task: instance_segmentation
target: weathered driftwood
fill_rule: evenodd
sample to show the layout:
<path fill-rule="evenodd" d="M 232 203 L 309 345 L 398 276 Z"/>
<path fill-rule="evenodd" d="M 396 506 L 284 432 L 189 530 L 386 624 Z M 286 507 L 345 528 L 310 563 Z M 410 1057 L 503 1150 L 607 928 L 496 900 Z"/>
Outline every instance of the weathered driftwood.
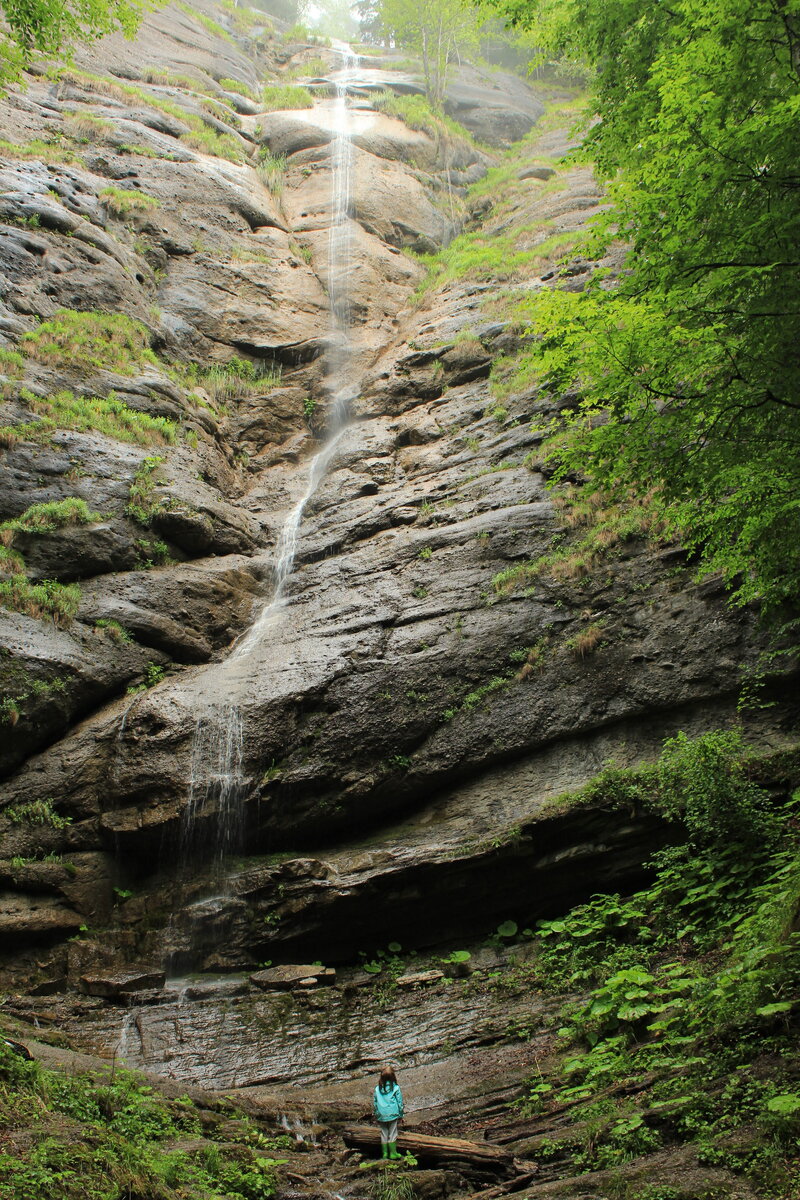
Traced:
<path fill-rule="evenodd" d="M 398 1135 L 397 1148 L 402 1153 L 411 1152 L 418 1160 L 436 1164 L 457 1161 L 471 1164 L 477 1168 L 501 1173 L 514 1171 L 513 1157 L 508 1151 L 489 1143 L 478 1143 L 456 1138 L 445 1138 L 404 1131 Z M 341 1132 L 346 1144 L 357 1149 L 378 1151 L 380 1146 L 380 1131 L 376 1126 L 346 1126 Z"/>

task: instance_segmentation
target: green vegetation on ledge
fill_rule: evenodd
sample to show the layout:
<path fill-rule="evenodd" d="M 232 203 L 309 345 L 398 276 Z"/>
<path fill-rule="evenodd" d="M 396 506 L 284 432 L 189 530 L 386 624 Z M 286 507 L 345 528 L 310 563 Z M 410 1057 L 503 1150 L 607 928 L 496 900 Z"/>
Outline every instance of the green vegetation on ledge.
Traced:
<path fill-rule="evenodd" d="M 304 86 L 293 84 L 266 84 L 262 89 L 262 100 L 267 110 L 302 109 L 313 107 L 313 98 L 311 92 Z"/>
<path fill-rule="evenodd" d="M 514 982 L 567 993 L 558 1036 L 562 1053 L 552 1071 L 536 1075 L 518 1106 L 524 1114 L 540 1114 L 540 1128 L 565 1105 L 572 1106 L 574 1124 L 558 1141 L 543 1137 L 536 1157 L 568 1159 L 579 1172 L 611 1168 L 668 1145 L 692 1144 L 700 1164 L 722 1166 L 749 1179 L 763 1196 L 793 1198 L 800 1179 L 796 1154 L 800 1127 L 800 1103 L 796 1059 L 800 958 L 800 865 L 797 818 L 800 792 L 780 805 L 756 781 L 763 775 L 797 781 L 797 754 L 772 761 L 746 757 L 742 739 L 734 732 L 715 732 L 691 741 L 684 734 L 667 742 L 656 766 L 627 771 L 610 768 L 569 801 L 602 802 L 626 812 L 645 805 L 685 830 L 683 839 L 654 855 L 652 884 L 632 896 L 598 895 L 562 917 L 538 923 L 539 954 Z"/>
<path fill-rule="evenodd" d="M 121 374 L 130 375 L 145 365 L 158 365 L 158 360 L 150 348 L 150 335 L 145 325 L 123 314 L 113 314 L 60 309 L 51 320 L 43 321 L 35 331 L 24 334 L 20 341 L 20 348 L 26 354 L 47 365 L 114 371 Z"/>
<path fill-rule="evenodd" d="M 10 545 L 16 532 L 44 534 L 73 525 L 88 524 L 102 519 L 102 514 L 90 511 L 85 501 L 76 497 L 69 497 L 59 501 L 44 502 L 32 505 L 19 516 L 0 523 L 0 543 Z"/>
<path fill-rule="evenodd" d="M 8 447 L 22 441 L 48 441 L 56 429 L 70 429 L 84 432 L 97 431 L 121 441 L 146 445 L 174 443 L 176 435 L 176 425 L 166 418 L 150 416 L 129 407 L 112 392 L 107 397 L 79 396 L 67 390 L 43 397 L 23 388 L 18 397 L 40 420 L 0 427 L 0 446 Z"/>
<path fill-rule="evenodd" d="M 375 109 L 402 120 L 409 128 L 427 133 L 435 139 L 444 141 L 458 139 L 474 144 L 475 140 L 472 134 L 463 126 L 432 105 L 425 97 L 418 95 L 398 95 L 390 90 L 385 90 L 373 98 L 371 102 Z"/>
<path fill-rule="evenodd" d="M 286 1137 L 268 1138 L 224 1100 L 218 1104 L 219 1112 L 207 1113 L 187 1098 L 165 1100 L 139 1077 L 122 1070 L 106 1072 L 95 1079 L 86 1074 L 67 1074 L 24 1061 L 0 1042 L 0 1129 L 4 1151 L 0 1159 L 0 1191 L 6 1200 L 40 1200 L 47 1195 L 64 1200 L 126 1200 L 129 1196 L 156 1200 L 266 1200 L 276 1192 L 275 1167 L 285 1160 L 273 1157 L 274 1152 L 286 1149 Z"/>

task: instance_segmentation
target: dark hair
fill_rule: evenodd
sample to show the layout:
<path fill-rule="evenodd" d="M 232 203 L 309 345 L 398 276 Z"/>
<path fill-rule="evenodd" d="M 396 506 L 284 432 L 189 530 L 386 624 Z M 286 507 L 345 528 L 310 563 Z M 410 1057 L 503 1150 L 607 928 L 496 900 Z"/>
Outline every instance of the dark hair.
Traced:
<path fill-rule="evenodd" d="M 387 1065 L 382 1068 L 379 1081 L 380 1090 L 388 1090 L 390 1086 L 396 1085 L 397 1083 L 395 1072 L 391 1066 Z"/>

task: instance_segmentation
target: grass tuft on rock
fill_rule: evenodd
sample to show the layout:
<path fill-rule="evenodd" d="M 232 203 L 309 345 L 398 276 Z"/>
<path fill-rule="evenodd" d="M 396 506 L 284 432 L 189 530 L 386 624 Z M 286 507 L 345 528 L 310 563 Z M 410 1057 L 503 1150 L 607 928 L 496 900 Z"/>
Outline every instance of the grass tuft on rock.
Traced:
<path fill-rule="evenodd" d="M 45 442 L 51 439 L 55 430 L 59 429 L 101 433 L 120 441 L 147 446 L 174 442 L 176 438 L 176 425 L 166 418 L 154 417 L 130 408 L 112 392 L 106 397 L 78 396 L 65 390 L 42 398 L 23 388 L 19 397 L 32 412 L 40 416 L 40 420 L 0 428 L 0 445 L 10 446 L 21 441 Z"/>
<path fill-rule="evenodd" d="M 182 136 L 182 142 L 194 149 L 207 154 L 222 158 L 241 165 L 245 157 L 243 150 L 233 135 L 221 134 L 208 127 L 196 128 Z"/>
<path fill-rule="evenodd" d="M 69 497 L 62 500 L 33 504 L 18 517 L 7 520 L 0 524 L 0 542 L 9 546 L 16 533 L 47 534 L 66 527 L 93 523 L 102 519 L 102 514 L 90 510 L 85 500 L 77 497 Z"/>
<path fill-rule="evenodd" d="M 147 212 L 159 207 L 161 203 L 157 198 L 139 190 L 131 189 L 121 189 L 113 186 L 109 186 L 101 190 L 99 194 L 108 209 L 116 214 L 124 217 L 134 213 L 138 214 Z"/>
<path fill-rule="evenodd" d="M 313 97 L 311 92 L 304 86 L 293 84 L 266 84 L 262 90 L 262 101 L 268 111 L 311 108 L 313 104 Z"/>
<path fill-rule="evenodd" d="M 436 140 L 452 141 L 457 140 L 465 141 L 472 145 L 476 144 L 473 136 L 464 126 L 433 107 L 425 96 L 419 95 L 399 95 L 388 89 L 372 98 L 372 105 L 376 110 L 400 119 L 411 129 L 426 133 Z"/>
<path fill-rule="evenodd" d="M 42 363 L 51 366 L 115 371 L 120 374 L 130 375 L 145 365 L 158 365 L 158 360 L 149 345 L 149 333 L 144 323 L 122 314 L 110 314 L 97 311 L 80 311 L 62 308 L 49 320 L 42 322 L 36 330 L 23 335 L 19 346 L 24 353 Z"/>
<path fill-rule="evenodd" d="M 252 100 L 256 100 L 256 96 L 251 87 L 241 81 L 225 77 L 219 80 L 219 85 L 223 90 L 237 94 Z"/>
<path fill-rule="evenodd" d="M 71 149 L 38 139 L 22 144 L 17 144 L 4 140 L 0 140 L 0 158 L 4 157 L 21 160 L 33 160 L 50 164 L 75 163 L 80 161 L 79 156 Z"/>
<path fill-rule="evenodd" d="M 8 609 L 39 619 L 51 619 L 56 626 L 65 627 L 71 623 L 77 613 L 81 598 L 81 591 L 77 584 L 65 585 L 53 580 L 45 580 L 34 583 L 28 580 L 24 574 L 16 574 L 5 580 L 0 580 L 0 605 Z"/>

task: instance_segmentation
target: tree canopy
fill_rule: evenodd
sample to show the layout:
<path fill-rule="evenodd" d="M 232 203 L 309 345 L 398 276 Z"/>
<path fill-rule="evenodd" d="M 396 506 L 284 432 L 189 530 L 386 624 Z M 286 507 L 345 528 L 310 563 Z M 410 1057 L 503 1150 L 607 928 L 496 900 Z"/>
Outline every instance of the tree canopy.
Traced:
<path fill-rule="evenodd" d="M 130 37 L 135 32 L 144 12 L 151 4 L 146 0 L 2 0 L 0 7 L 3 19 L 0 29 L 0 89 L 19 78 L 25 67 L 37 53 L 53 55 L 63 51 L 74 41 L 94 40 L 118 29 Z"/>
<path fill-rule="evenodd" d="M 377 20 L 373 19 L 373 25 L 383 37 L 407 48 L 421 57 L 427 97 L 433 107 L 442 107 L 451 64 L 464 52 L 477 51 L 480 41 L 480 31 L 489 13 L 488 7 L 478 0 L 469 5 L 461 0 L 384 0 L 377 0 Z"/>
<path fill-rule="evenodd" d="M 530 365 L 546 385 L 577 389 L 582 399 L 570 429 L 555 452 L 563 471 L 581 471 L 614 495 L 649 492 L 710 570 L 721 570 L 740 603 L 757 599 L 770 608 L 797 599 L 800 576 L 800 274 L 800 0 L 540 0 L 496 0 L 512 20 L 532 29 L 547 52 L 589 61 L 595 72 L 594 111 L 598 119 L 586 136 L 584 152 L 607 182 L 610 206 L 596 227 L 596 254 L 621 241 L 628 247 L 623 269 L 614 276 L 600 269 L 584 292 L 543 292 L 530 306 L 532 329 L 539 335 Z"/>

